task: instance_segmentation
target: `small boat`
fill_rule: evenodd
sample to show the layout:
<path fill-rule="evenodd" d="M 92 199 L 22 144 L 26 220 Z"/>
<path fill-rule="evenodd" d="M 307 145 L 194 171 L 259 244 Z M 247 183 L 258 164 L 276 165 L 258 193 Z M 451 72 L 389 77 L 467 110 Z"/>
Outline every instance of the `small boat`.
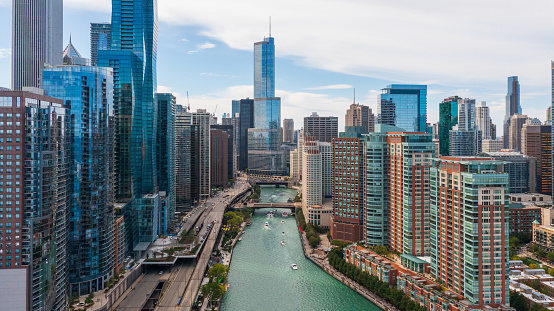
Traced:
<path fill-rule="evenodd" d="M 266 221 L 264 227 L 267 228 L 269 228 L 269 223 L 267 222 Z"/>
<path fill-rule="evenodd" d="M 288 218 L 288 216 L 289 216 L 287 212 L 286 211 L 282 213 L 282 217 L 284 218 Z"/>
<path fill-rule="evenodd" d="M 289 198 L 287 201 L 287 203 L 293 203 L 293 200 Z"/>
<path fill-rule="evenodd" d="M 242 237 L 239 237 L 238 241 L 242 241 Z"/>
<path fill-rule="evenodd" d="M 297 265 L 293 263 L 294 264 L 291 264 L 292 269 L 294 270 L 298 270 L 298 269 Z"/>
<path fill-rule="evenodd" d="M 283 237 L 285 234 L 285 232 L 282 232 Z"/>
<path fill-rule="evenodd" d="M 283 238 L 281 241 L 281 245 L 283 245 L 283 247 L 286 243 Z"/>
<path fill-rule="evenodd" d="M 248 221 L 246 225 L 249 226 L 251 225 L 251 221 Z"/>
<path fill-rule="evenodd" d="M 284 224 L 284 220 L 281 220 L 281 223 Z"/>

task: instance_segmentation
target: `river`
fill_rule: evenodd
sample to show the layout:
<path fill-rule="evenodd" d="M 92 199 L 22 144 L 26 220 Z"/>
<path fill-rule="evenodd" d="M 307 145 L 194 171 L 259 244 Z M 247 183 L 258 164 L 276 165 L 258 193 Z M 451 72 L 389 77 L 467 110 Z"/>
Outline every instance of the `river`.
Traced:
<path fill-rule="evenodd" d="M 290 311 L 333 310 L 381 310 L 379 308 L 357 293 L 333 278 L 313 263 L 304 257 L 299 235 L 294 217 L 282 218 L 281 213 L 286 210 L 279 210 L 274 218 L 268 218 L 266 214 L 268 210 L 264 209 L 256 211 L 252 219 L 252 225 L 247 227 L 241 241 L 234 248 L 229 275 L 229 282 L 230 286 L 223 298 L 221 310 L 228 311 L 292 310 Z M 261 202 L 285 202 L 296 195 L 296 190 L 280 188 L 262 187 Z M 291 270 L 291 263 L 298 265 L 298 270 Z M 266 221 L 271 225 L 269 229 L 263 228 Z M 282 238 L 286 241 L 286 245 L 281 245 Z"/>

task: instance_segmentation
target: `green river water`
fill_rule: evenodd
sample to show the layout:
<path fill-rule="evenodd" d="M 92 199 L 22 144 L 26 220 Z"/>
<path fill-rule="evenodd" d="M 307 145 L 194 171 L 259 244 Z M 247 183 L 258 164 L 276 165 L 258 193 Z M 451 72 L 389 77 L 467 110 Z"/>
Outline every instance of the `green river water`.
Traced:
<path fill-rule="evenodd" d="M 381 310 L 379 308 L 354 291 L 333 278 L 313 263 L 304 257 L 299 235 L 294 217 L 282 218 L 281 213 L 286 210 L 278 210 L 274 219 L 266 216 L 268 210 L 264 209 L 255 212 L 252 221 L 252 225 L 247 227 L 241 241 L 234 248 L 229 275 L 230 286 L 222 301 L 221 310 L 228 311 L 292 310 L 296 311 L 319 310 Z M 262 202 L 285 202 L 296 195 L 296 190 L 280 188 L 263 187 L 261 195 Z M 298 265 L 298 270 L 291 270 L 291 263 Z M 263 228 L 266 221 L 271 225 L 269 229 Z M 286 245 L 281 245 L 282 238 L 286 241 Z"/>

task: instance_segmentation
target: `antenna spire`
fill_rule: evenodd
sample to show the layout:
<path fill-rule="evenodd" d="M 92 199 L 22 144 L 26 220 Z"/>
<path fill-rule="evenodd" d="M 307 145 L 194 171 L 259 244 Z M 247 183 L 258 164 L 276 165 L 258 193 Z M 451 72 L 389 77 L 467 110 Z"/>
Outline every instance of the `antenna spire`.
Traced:
<path fill-rule="evenodd" d="M 269 16 L 269 37 L 271 37 L 271 16 Z"/>
<path fill-rule="evenodd" d="M 355 100 L 356 96 L 355 88 L 353 88 L 353 94 L 354 98 L 353 96 L 354 102 L 355 105 L 356 103 L 356 98 Z"/>

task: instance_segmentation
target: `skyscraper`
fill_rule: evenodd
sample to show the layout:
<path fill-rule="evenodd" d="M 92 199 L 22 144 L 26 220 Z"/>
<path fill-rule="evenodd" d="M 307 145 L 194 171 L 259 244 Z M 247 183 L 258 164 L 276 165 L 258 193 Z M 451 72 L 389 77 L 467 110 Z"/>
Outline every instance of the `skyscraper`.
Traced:
<path fill-rule="evenodd" d="M 248 145 L 249 141 L 249 129 L 254 128 L 254 100 L 246 98 L 248 99 L 242 99 L 239 101 L 239 105 L 238 109 L 239 113 L 239 143 L 237 147 L 238 151 L 238 170 L 245 171 L 248 167 L 248 163 L 249 149 Z"/>
<path fill-rule="evenodd" d="M 490 109 L 486 106 L 486 102 L 480 101 L 476 107 L 475 114 L 475 118 L 476 128 L 482 132 L 482 139 L 492 139 L 491 130 L 492 120 L 490 116 Z"/>
<path fill-rule="evenodd" d="M 374 116 L 371 109 L 367 106 L 362 105 L 353 103 L 347 111 L 345 117 L 345 126 L 357 127 L 362 126 L 366 132 L 373 132 L 374 128 Z"/>
<path fill-rule="evenodd" d="M 540 125 L 524 124 L 522 131 L 522 152 L 528 156 L 536 158 L 536 175 L 537 179 L 536 184 L 536 188 L 537 192 L 548 195 L 552 194 L 552 134 L 550 125 Z"/>
<path fill-rule="evenodd" d="M 507 89 L 508 88 L 506 99 L 505 107 L 504 130 L 503 134 L 504 136 L 504 148 L 506 149 L 510 148 L 509 141 L 510 120 L 513 115 L 518 114 L 522 114 L 522 111 L 520 103 L 520 85 L 517 76 L 508 77 Z"/>
<path fill-rule="evenodd" d="M 482 149 L 482 132 L 476 128 L 475 117 L 476 116 L 475 109 L 475 99 L 467 99 L 469 98 L 461 99 L 458 99 L 458 124 L 449 131 L 449 156 L 476 156 Z"/>
<path fill-rule="evenodd" d="M 409 132 L 427 132 L 427 85 L 406 85 L 392 84 L 383 89 L 378 102 L 378 107 L 379 123 L 391 125 L 399 127 Z"/>
<path fill-rule="evenodd" d="M 224 131 L 220 129 L 212 128 L 210 131 L 210 150 L 211 152 L 210 163 L 211 185 L 217 187 L 226 187 L 229 179 L 228 176 L 228 164 L 229 156 L 228 158 L 229 135 Z"/>
<path fill-rule="evenodd" d="M 466 298 L 471 304 L 481 306 L 493 303 L 505 303 L 509 302 L 508 253 L 508 214 L 507 210 L 508 200 L 508 174 L 503 172 L 503 161 L 498 161 L 491 158 L 480 158 L 472 157 L 464 158 L 442 157 L 430 171 L 431 187 L 431 216 L 430 220 L 431 246 L 431 274 L 453 292 Z"/>
<path fill-rule="evenodd" d="M 517 151 L 521 151 L 522 139 L 522 133 L 523 125 L 530 120 L 526 115 L 522 115 L 516 114 L 511 117 L 509 121 L 508 144 L 509 149 L 512 149 Z"/>
<path fill-rule="evenodd" d="M 97 64 L 98 50 L 106 50 L 110 49 L 111 43 L 111 24 L 106 22 L 102 23 L 90 23 L 90 45 L 91 65 L 96 66 Z"/>
<path fill-rule="evenodd" d="M 458 102 L 461 98 L 457 96 L 452 96 L 445 99 L 439 105 L 439 139 L 440 149 L 439 151 L 441 155 L 446 156 L 450 155 L 449 146 L 449 133 L 452 128 L 458 124 Z"/>
<path fill-rule="evenodd" d="M 338 117 L 328 116 L 330 117 L 323 117 L 318 115 L 317 112 L 313 112 L 312 115 L 304 118 L 304 130 L 305 136 L 310 136 L 321 142 L 332 142 L 334 138 L 338 138 Z"/>
<path fill-rule="evenodd" d="M 45 64 L 54 66 L 62 64 L 63 36 L 63 0 L 47 0 L 35 1 L 13 0 L 12 24 L 12 89 L 16 90 L 20 90 L 24 87 L 39 87 L 42 70 Z"/>
<path fill-rule="evenodd" d="M 198 163 L 191 163 L 191 167 L 198 166 L 197 170 L 198 174 L 196 179 L 198 187 L 198 196 L 200 200 L 208 199 L 210 196 L 211 187 L 210 158 L 211 155 L 210 150 L 210 122 L 211 114 L 204 109 L 198 109 L 196 113 L 192 113 L 192 124 L 196 126 L 195 130 L 193 133 L 194 139 L 198 141 L 194 146 L 197 146 L 198 159 Z"/>
<path fill-rule="evenodd" d="M 283 142 L 293 143 L 294 135 L 294 120 L 292 119 L 283 119 Z"/>
<path fill-rule="evenodd" d="M 18 91 L 0 91 L 0 121 L 3 134 L 0 140 L 0 149 L 5 160 L 0 161 L 0 170 L 9 175 L 3 175 L 3 193 L 0 197 L 2 216 L 0 220 L 0 261 L 0 299 L 4 310 L 67 310 L 67 275 L 66 271 L 67 257 L 67 211 L 69 196 L 67 186 L 70 181 L 69 175 L 69 134 L 70 116 L 62 100 L 40 94 Z"/>
<path fill-rule="evenodd" d="M 191 113 L 183 111 L 185 109 L 176 109 L 181 111 L 176 113 L 175 137 L 176 149 L 176 209 L 179 211 L 187 210 L 191 207 L 193 200 L 191 192 L 192 190 L 192 184 L 191 180 L 192 170 L 191 164 L 194 160 L 195 156 L 192 152 L 193 148 L 192 133 L 193 129 Z"/>
<path fill-rule="evenodd" d="M 68 105 L 70 114 L 75 118 L 71 123 L 70 190 L 68 229 L 68 270 L 70 295 L 76 294 L 81 295 L 104 289 L 105 283 L 113 274 L 113 242 L 114 180 L 113 171 L 114 167 L 113 104 L 113 72 L 111 68 L 83 66 L 62 66 L 43 70 L 43 85 L 48 94 L 61 99 Z"/>
<path fill-rule="evenodd" d="M 233 125 L 211 125 L 210 128 L 212 130 L 220 130 L 227 134 L 228 139 L 227 144 L 227 149 L 225 152 L 227 156 L 226 160 L 227 162 L 227 174 L 226 176 L 227 180 L 231 179 L 235 179 L 235 173 L 237 169 L 235 165 L 235 161 L 236 157 L 234 153 L 236 152 L 235 143 L 236 143 L 235 134 L 235 129 Z M 215 153 L 212 149 L 212 155 Z"/>
<path fill-rule="evenodd" d="M 281 99 L 275 96 L 275 51 L 274 38 L 270 36 L 261 41 L 254 44 L 254 128 L 248 131 L 248 166 L 249 172 L 256 174 L 271 175 L 281 175 L 286 173 L 285 155 L 280 148 L 281 138 L 281 130 L 280 126 L 281 122 Z"/>

